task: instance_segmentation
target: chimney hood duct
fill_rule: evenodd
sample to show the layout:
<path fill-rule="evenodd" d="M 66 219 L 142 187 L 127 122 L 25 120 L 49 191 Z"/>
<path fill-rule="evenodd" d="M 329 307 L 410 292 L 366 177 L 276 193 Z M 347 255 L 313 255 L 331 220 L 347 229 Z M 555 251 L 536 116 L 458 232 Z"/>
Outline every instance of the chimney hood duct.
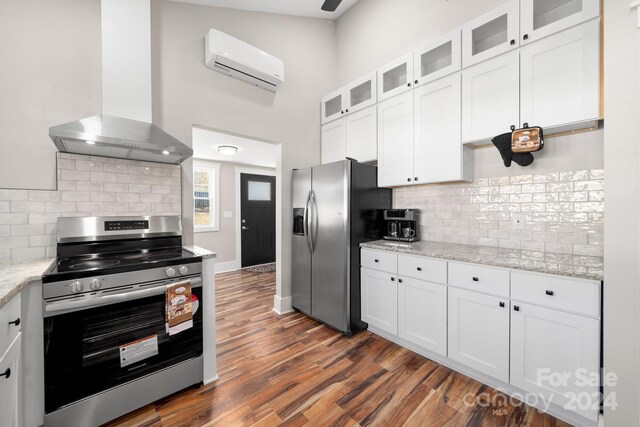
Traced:
<path fill-rule="evenodd" d="M 179 164 L 193 155 L 192 149 L 151 123 L 151 67 L 150 28 L 150 0 L 103 0 L 101 4 L 102 12 L 102 60 L 103 114 L 50 127 L 49 134 L 59 151 L 64 152 L 162 163 Z"/>

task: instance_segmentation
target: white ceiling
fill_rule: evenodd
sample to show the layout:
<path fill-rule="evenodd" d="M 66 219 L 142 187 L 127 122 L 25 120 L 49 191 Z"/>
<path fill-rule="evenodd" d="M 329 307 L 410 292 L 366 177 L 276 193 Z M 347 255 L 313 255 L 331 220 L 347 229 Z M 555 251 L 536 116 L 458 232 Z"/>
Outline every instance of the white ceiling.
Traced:
<path fill-rule="evenodd" d="M 275 168 L 278 149 L 276 145 L 236 136 L 212 131 L 199 128 L 193 128 L 193 142 L 194 158 L 225 162 L 239 163 L 256 166 Z M 229 145 L 238 147 L 238 153 L 234 155 L 224 155 L 219 153 L 216 148 L 221 145 Z"/>
<path fill-rule="evenodd" d="M 336 19 L 350 8 L 358 0 L 343 0 L 335 12 L 325 12 L 320 9 L 325 0 L 171 0 L 178 2 L 246 10 L 300 16 L 331 19 L 330 20 Z"/>

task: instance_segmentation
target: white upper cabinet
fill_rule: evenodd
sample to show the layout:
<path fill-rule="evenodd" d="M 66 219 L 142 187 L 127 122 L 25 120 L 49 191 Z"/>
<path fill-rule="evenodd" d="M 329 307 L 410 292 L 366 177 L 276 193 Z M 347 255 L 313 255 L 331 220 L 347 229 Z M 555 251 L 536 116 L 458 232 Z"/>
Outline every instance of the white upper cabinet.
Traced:
<path fill-rule="evenodd" d="M 413 86 L 413 54 L 408 54 L 384 66 L 377 71 L 378 101 L 381 101 L 410 90 Z"/>
<path fill-rule="evenodd" d="M 350 114 L 343 119 L 346 124 L 346 146 L 347 156 L 355 159 L 361 162 L 368 162 L 377 160 L 377 110 L 375 104 L 365 109 Z"/>
<path fill-rule="evenodd" d="M 345 105 L 344 92 L 343 88 L 324 97 L 321 102 L 322 118 L 322 125 L 342 116 L 344 113 Z"/>
<path fill-rule="evenodd" d="M 521 44 L 527 44 L 599 16 L 600 12 L 600 0 L 521 0 L 520 10 L 521 16 L 520 32 L 521 36 Z"/>
<path fill-rule="evenodd" d="M 596 19 L 525 46 L 521 51 L 521 120 L 533 126 L 552 127 L 598 119 L 600 114 L 599 33 L 599 21 Z"/>
<path fill-rule="evenodd" d="M 495 136 L 509 131 L 511 125 L 518 127 L 520 122 L 519 117 L 520 102 L 519 53 L 515 51 L 495 58 L 462 71 L 462 139 L 464 143 L 489 140 Z M 550 64 L 555 71 L 555 64 Z"/>
<path fill-rule="evenodd" d="M 457 73 L 417 88 L 414 92 L 414 173 L 417 183 L 428 183 L 465 180 L 471 180 L 472 176 L 464 176 L 463 172 L 472 173 L 473 167 L 463 168 L 463 151 L 470 149 L 461 144 L 461 75 Z M 472 154 L 466 160 L 472 161 Z"/>
<path fill-rule="evenodd" d="M 345 114 L 355 112 L 375 104 L 377 99 L 376 88 L 376 73 L 373 72 L 347 85 L 345 89 L 345 94 L 347 102 L 345 109 Z"/>
<path fill-rule="evenodd" d="M 346 124 L 344 119 L 340 119 L 326 124 L 322 126 L 322 164 L 343 160 L 347 155 L 346 128 Z"/>
<path fill-rule="evenodd" d="M 598 393 L 597 379 L 599 375 L 600 320 L 532 305 L 514 302 L 511 314 L 511 340 L 510 381 L 512 385 L 542 398 L 573 411 L 593 421 L 597 420 L 599 400 L 595 398 Z M 544 371 L 556 375 L 570 375 L 566 381 L 555 381 L 543 376 Z M 581 371 L 585 377 L 597 378 L 595 384 L 584 383 L 575 375 Z M 578 397 L 577 401 L 571 397 Z"/>
<path fill-rule="evenodd" d="M 412 184 L 414 180 L 413 168 L 414 164 L 413 148 L 414 144 L 413 124 L 414 116 L 414 92 L 409 92 L 382 102 L 378 104 L 378 186 L 383 187 L 389 187 Z"/>
<path fill-rule="evenodd" d="M 459 28 L 444 35 L 431 40 L 420 48 L 414 51 L 414 86 L 419 86 L 438 79 L 461 69 L 461 31 Z"/>
<path fill-rule="evenodd" d="M 322 124 L 327 123 L 343 116 L 363 109 L 375 104 L 377 99 L 376 86 L 376 73 L 372 72 L 356 80 L 324 97 L 321 102 L 322 116 Z"/>
<path fill-rule="evenodd" d="M 462 28 L 462 67 L 467 67 L 514 49 L 519 46 L 519 0 L 512 0 L 507 3 L 466 24 Z"/>

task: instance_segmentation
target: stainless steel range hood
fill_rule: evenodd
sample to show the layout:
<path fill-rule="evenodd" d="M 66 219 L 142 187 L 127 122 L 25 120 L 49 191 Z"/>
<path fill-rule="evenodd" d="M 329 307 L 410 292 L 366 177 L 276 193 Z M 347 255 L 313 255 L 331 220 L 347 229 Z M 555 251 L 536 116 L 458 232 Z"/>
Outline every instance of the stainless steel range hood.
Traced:
<path fill-rule="evenodd" d="M 193 150 L 153 124 L 109 115 L 98 115 L 49 128 L 49 134 L 59 151 L 80 154 L 164 163 L 179 164 L 193 155 Z"/>
<path fill-rule="evenodd" d="M 179 164 L 193 155 L 193 150 L 156 126 L 152 124 L 151 43 L 150 0 L 110 0 L 101 2 L 102 44 L 102 71 L 103 103 L 102 114 L 51 127 L 48 132 L 59 151 L 80 154 L 164 163 Z"/>

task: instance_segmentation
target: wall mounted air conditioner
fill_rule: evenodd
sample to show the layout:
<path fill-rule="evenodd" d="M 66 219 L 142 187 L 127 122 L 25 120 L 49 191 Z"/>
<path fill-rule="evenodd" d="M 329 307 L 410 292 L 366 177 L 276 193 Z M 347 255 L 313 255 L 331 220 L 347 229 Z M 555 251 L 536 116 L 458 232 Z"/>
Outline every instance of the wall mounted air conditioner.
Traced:
<path fill-rule="evenodd" d="M 205 65 L 212 69 L 233 77 L 243 80 L 260 87 L 276 92 L 284 81 L 284 65 L 281 60 L 259 49 L 229 35 L 214 29 L 210 29 L 206 37 L 205 44 Z"/>

